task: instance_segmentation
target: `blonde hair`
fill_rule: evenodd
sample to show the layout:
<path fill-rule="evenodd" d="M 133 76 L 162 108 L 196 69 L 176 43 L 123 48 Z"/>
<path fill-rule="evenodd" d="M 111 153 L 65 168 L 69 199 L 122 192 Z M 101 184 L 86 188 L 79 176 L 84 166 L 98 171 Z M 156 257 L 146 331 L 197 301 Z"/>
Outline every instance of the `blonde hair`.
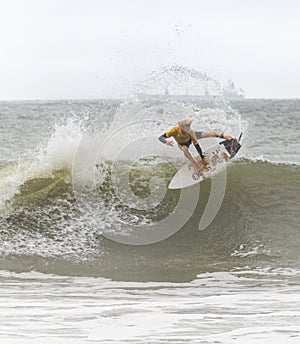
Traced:
<path fill-rule="evenodd" d="M 179 121 L 178 124 L 180 127 L 185 126 L 190 126 L 192 122 L 192 120 L 181 120 L 183 121 Z"/>

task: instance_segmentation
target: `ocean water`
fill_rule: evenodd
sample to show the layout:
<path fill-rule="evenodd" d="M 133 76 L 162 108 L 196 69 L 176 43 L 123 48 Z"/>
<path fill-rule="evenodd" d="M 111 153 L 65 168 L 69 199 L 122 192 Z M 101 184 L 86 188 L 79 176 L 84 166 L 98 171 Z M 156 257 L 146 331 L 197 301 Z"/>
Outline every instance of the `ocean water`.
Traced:
<path fill-rule="evenodd" d="M 228 102 L 223 99 L 198 100 L 191 97 L 151 99 L 62 101 L 22 101 L 0 102 L 0 337 L 1 343 L 214 343 L 300 343 L 300 239 L 299 216 L 300 173 L 300 100 L 275 100 L 253 99 Z M 182 191 L 168 190 L 167 185 L 176 171 L 185 161 L 177 147 L 165 147 L 156 138 L 183 118 L 193 118 L 193 129 L 225 132 L 236 137 L 243 131 L 241 150 L 223 175 Z M 215 139 L 200 140 L 204 148 L 216 143 Z"/>

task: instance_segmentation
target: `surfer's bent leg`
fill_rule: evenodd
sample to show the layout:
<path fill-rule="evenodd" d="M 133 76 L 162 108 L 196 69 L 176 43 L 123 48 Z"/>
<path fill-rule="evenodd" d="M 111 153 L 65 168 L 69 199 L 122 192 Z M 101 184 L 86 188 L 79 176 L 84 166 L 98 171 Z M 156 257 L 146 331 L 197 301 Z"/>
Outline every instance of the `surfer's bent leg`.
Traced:
<path fill-rule="evenodd" d="M 178 146 L 183 152 L 186 158 L 192 162 L 194 167 L 195 172 L 198 172 L 199 171 L 199 167 L 197 163 L 193 158 L 189 152 L 189 145 L 182 145 L 178 144 Z"/>
<path fill-rule="evenodd" d="M 202 150 L 198 143 L 194 145 L 197 151 L 201 158 L 202 159 L 204 159 L 204 154 L 203 156 Z"/>
<path fill-rule="evenodd" d="M 195 146 L 195 147 L 197 151 L 201 158 L 202 162 L 202 163 L 205 167 L 208 163 L 204 156 L 201 148 L 199 144 L 198 143 L 193 145 Z"/>
<path fill-rule="evenodd" d="M 183 152 L 186 157 L 191 161 L 194 163 L 194 159 L 193 158 L 189 152 L 188 147 L 186 146 L 181 146 L 180 148 Z"/>

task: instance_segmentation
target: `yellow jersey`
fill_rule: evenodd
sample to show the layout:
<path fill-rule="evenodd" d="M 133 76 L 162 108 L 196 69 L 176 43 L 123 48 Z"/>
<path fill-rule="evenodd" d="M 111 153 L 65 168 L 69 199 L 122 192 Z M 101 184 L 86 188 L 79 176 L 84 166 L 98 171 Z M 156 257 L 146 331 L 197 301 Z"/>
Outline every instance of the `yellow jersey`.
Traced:
<path fill-rule="evenodd" d="M 189 133 L 183 132 L 179 125 L 172 128 L 172 129 L 166 132 L 166 137 L 168 138 L 173 136 L 176 141 L 176 142 L 180 144 L 189 142 L 190 138 L 195 146 L 198 142 L 195 133 L 191 128 L 189 131 Z"/>

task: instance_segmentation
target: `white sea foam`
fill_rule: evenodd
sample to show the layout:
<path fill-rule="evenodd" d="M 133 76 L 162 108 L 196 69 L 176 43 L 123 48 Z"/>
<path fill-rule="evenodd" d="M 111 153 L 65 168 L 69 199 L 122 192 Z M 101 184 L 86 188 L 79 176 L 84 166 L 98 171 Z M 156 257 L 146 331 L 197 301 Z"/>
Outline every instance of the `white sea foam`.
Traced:
<path fill-rule="evenodd" d="M 0 305 L 1 341 L 19 343 L 23 342 L 38 343 L 63 342 L 82 343 L 146 343 L 182 342 L 197 343 L 208 343 L 217 342 L 229 344 L 233 342 L 242 343 L 272 343 L 277 342 L 298 343 L 300 338 L 299 284 L 294 283 L 294 272 L 292 276 L 285 274 L 280 280 L 281 271 L 277 270 L 277 275 L 264 271 L 257 270 L 258 277 L 251 275 L 247 269 L 234 272 L 205 273 L 191 283 L 129 282 L 116 282 L 100 278 L 77 277 L 46 275 L 34 272 L 18 274 L 5 271 L 0 271 L 1 287 Z"/>

